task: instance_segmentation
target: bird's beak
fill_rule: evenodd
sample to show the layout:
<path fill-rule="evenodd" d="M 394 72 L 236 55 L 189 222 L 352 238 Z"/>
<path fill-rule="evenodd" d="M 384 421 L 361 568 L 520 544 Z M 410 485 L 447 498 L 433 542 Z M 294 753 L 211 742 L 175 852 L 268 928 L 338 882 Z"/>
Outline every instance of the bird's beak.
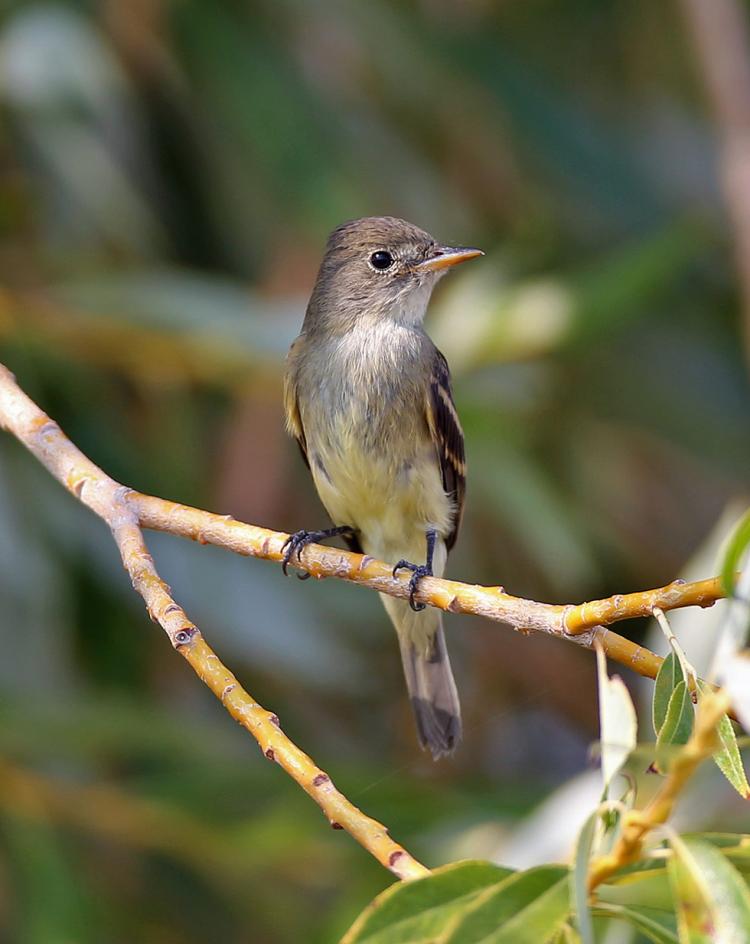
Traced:
<path fill-rule="evenodd" d="M 416 265 L 415 270 L 421 272 L 442 270 L 484 255 L 483 251 L 475 248 L 461 247 L 437 247 L 431 256 Z"/>

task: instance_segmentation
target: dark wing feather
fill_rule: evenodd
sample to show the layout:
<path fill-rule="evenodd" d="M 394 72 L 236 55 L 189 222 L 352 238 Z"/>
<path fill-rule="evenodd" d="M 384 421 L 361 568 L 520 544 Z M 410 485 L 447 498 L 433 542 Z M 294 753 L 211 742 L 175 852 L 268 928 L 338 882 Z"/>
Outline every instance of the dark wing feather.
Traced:
<path fill-rule="evenodd" d="M 307 446 L 299 408 L 296 385 L 293 371 L 288 369 L 284 379 L 284 404 L 287 430 L 293 436 L 297 443 L 306 466 L 310 469 L 310 464 L 307 452 Z M 290 357 L 298 342 L 296 341 L 290 352 Z"/>
<path fill-rule="evenodd" d="M 305 437 L 304 439 L 304 432 L 299 438 L 295 437 L 298 446 L 303 460 L 309 471 L 311 469 L 307 453 L 306 446 Z"/>
<path fill-rule="evenodd" d="M 454 503 L 454 516 L 452 529 L 446 540 L 447 550 L 451 549 L 455 543 L 460 525 L 463 510 L 466 481 L 466 469 L 463 432 L 453 400 L 450 373 L 446 359 L 436 348 L 430 380 L 427 414 L 428 425 L 440 462 L 443 487 Z"/>

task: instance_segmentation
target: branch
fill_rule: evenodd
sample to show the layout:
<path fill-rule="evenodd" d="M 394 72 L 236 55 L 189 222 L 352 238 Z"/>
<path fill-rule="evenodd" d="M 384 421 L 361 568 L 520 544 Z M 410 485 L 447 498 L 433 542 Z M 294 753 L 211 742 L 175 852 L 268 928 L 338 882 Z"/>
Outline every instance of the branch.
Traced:
<path fill-rule="evenodd" d="M 199 630 L 173 598 L 168 587 L 158 575 L 141 533 L 137 514 L 128 500 L 128 489 L 113 480 L 97 467 L 66 438 L 58 426 L 21 391 L 10 372 L 0 365 L 0 424 L 11 432 L 74 494 L 109 525 L 134 588 L 143 598 L 150 616 L 164 629 L 173 645 L 234 718 L 256 739 L 266 757 L 276 762 L 318 803 L 333 827 L 345 829 L 382 864 L 401 879 L 417 878 L 428 873 L 426 868 L 389 837 L 385 827 L 364 814 L 335 788 L 329 776 L 322 770 L 282 732 L 277 717 L 257 704 L 206 643 Z"/>
<path fill-rule="evenodd" d="M 517 631 L 546 633 L 592 650 L 599 640 L 608 657 L 646 677 L 655 678 L 662 661 L 660 656 L 603 627 L 618 621 L 651 615 L 654 606 L 666 611 L 693 605 L 708 607 L 726 595 L 718 578 L 690 583 L 678 579 L 665 587 L 574 605 L 549 604 L 516 597 L 506 593 L 502 587 L 488 587 L 432 577 L 420 580 L 418 600 L 449 612 L 475 615 L 506 624 Z M 128 498 L 143 527 L 179 535 L 202 543 L 215 545 L 239 554 L 275 561 L 282 560 L 282 547 L 288 535 L 234 520 L 229 516 L 223 516 L 146 495 L 131 493 Z M 390 564 L 340 549 L 313 544 L 304 548 L 301 568 L 318 578 L 335 577 L 397 597 L 408 598 L 408 580 L 393 578 Z"/>
<path fill-rule="evenodd" d="M 651 617 L 656 608 L 665 611 L 690 606 L 710 607 L 718 600 L 727 596 L 719 577 L 689 583 L 679 579 L 664 587 L 627 594 L 618 594 L 608 598 L 572 606 L 566 610 L 564 621 L 567 633 L 571 635 L 581 634 L 598 625 L 608 625 L 620 620 L 641 617 Z"/>
<path fill-rule="evenodd" d="M 277 761 L 320 806 L 333 826 L 344 829 L 402 880 L 425 874 L 427 870 L 387 836 L 385 827 L 364 815 L 336 790 L 327 774 L 282 733 L 275 715 L 259 706 L 215 655 L 160 578 L 141 534 L 142 526 L 213 544 L 243 555 L 279 561 L 287 535 L 130 490 L 109 477 L 73 445 L 56 424 L 21 391 L 10 372 L 0 364 L 0 424 L 17 437 L 66 488 L 109 525 L 134 588 L 144 598 L 150 616 L 164 628 L 174 646 L 235 719 L 253 735 L 268 758 Z M 539 631 L 590 649 L 598 642 L 610 659 L 654 679 L 663 660 L 654 653 L 609 630 L 603 625 L 632 617 L 650 615 L 655 606 L 665 610 L 692 605 L 708 606 L 723 595 L 718 579 L 689 584 L 677 581 L 664 588 L 573 606 L 542 603 L 511 596 L 500 587 L 482 587 L 433 577 L 422 580 L 418 597 L 423 602 L 447 611 L 483 616 L 525 633 Z M 391 565 L 369 557 L 319 545 L 308 545 L 303 552 L 302 568 L 316 577 L 337 577 L 399 598 L 409 597 L 408 580 L 393 578 Z"/>
<path fill-rule="evenodd" d="M 418 597 L 422 602 L 450 612 L 472 614 L 503 623 L 518 631 L 546 633 L 592 650 L 598 640 L 609 658 L 647 677 L 654 678 L 663 660 L 654 653 L 606 629 L 606 625 L 629 618 L 650 616 L 655 606 L 665 611 L 692 605 L 708 606 L 725 595 L 718 578 L 692 583 L 677 580 L 666 587 L 575 605 L 548 604 L 507 595 L 502 587 L 487 587 L 432 577 L 421 580 Z M 122 488 L 122 499 L 142 527 L 179 535 L 202 543 L 218 546 L 242 555 L 280 562 L 287 534 L 236 521 L 231 518 L 151 496 L 141 494 Z M 392 577 L 392 565 L 341 549 L 312 544 L 304 548 L 302 568 L 317 578 L 335 577 L 397 597 L 408 598 L 408 579 Z M 5 423 L 65 486 L 78 496 L 85 482 L 113 481 L 77 450 L 60 432 L 55 448 L 64 450 L 68 466 L 62 474 L 53 455 L 46 455 L 35 430 L 20 431 Z M 34 410 L 49 424 L 54 424 L 34 406 Z M 3 386 L 9 383 L 20 393 L 10 376 Z"/>
<path fill-rule="evenodd" d="M 700 701 L 693 732 L 689 740 L 674 758 L 668 774 L 658 791 L 643 810 L 633 810 L 624 815 L 621 833 L 611 852 L 592 861 L 589 871 L 588 887 L 590 892 L 621 868 L 639 859 L 645 839 L 650 831 L 666 823 L 671 814 L 678 796 L 699 765 L 716 751 L 716 726 L 731 705 L 725 691 L 703 695 Z"/>

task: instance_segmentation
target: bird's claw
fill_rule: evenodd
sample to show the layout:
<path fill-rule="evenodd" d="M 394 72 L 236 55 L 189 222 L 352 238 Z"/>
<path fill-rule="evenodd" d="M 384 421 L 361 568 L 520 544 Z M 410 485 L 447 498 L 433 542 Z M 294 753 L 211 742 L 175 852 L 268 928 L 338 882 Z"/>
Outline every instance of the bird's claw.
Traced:
<path fill-rule="evenodd" d="M 293 558 L 296 558 L 297 563 L 301 563 L 300 556 L 301 551 L 307 544 L 315 542 L 320 535 L 319 532 L 309 531 L 303 529 L 291 534 L 285 541 L 281 549 L 283 553 L 281 568 L 285 576 L 288 576 L 288 566 L 293 562 Z M 297 575 L 299 579 L 308 579 L 311 575 L 307 572 Z"/>
<path fill-rule="evenodd" d="M 394 567 L 392 573 L 395 578 L 399 570 L 405 569 L 411 571 L 412 575 L 409 581 L 409 603 L 412 610 L 416 612 L 420 612 L 426 608 L 426 604 L 415 601 L 415 594 L 419 588 L 419 583 L 423 577 L 429 577 L 433 576 L 432 568 L 426 565 L 417 565 L 402 558 Z"/>
<path fill-rule="evenodd" d="M 354 536 L 355 530 L 349 526 L 337 526 L 329 529 L 310 531 L 302 529 L 292 534 L 284 541 L 281 549 L 283 553 L 282 560 L 282 571 L 288 577 L 288 566 L 295 563 L 292 558 L 296 558 L 296 562 L 301 565 L 300 553 L 308 544 L 315 543 L 328 538 L 344 535 Z M 306 580 L 312 575 L 308 572 L 297 574 L 299 579 Z"/>

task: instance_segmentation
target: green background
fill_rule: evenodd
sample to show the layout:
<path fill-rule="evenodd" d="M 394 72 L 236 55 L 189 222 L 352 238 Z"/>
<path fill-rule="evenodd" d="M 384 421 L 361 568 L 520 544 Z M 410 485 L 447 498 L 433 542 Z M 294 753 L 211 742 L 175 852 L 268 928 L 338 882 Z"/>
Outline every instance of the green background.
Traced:
<path fill-rule="evenodd" d="M 453 367 L 456 399 L 466 432 L 469 478 L 466 517 L 448 575 L 548 601 L 571 602 L 668 583 L 700 549 L 729 501 L 749 494 L 750 406 L 733 251 L 717 179 L 718 143 L 679 6 L 638 0 L 372 1 L 110 0 L 103 3 L 5 3 L 0 17 L 0 358 L 90 458 L 130 486 L 281 530 L 323 526 L 326 520 L 293 444 L 283 434 L 281 375 L 284 353 L 298 329 L 328 231 L 344 219 L 377 213 L 404 216 L 448 242 L 481 246 L 487 257 L 453 274 L 436 292 L 429 327 Z M 3 438 L 0 455 L 0 935 L 22 942 L 331 942 L 390 877 L 344 834 L 331 831 L 314 806 L 234 725 L 146 617 L 103 526 L 69 497 L 17 444 Z M 159 535 L 146 535 L 162 576 L 239 679 L 349 796 L 431 866 L 467 856 L 503 856 L 523 817 L 555 789 L 586 770 L 597 727 L 595 664 L 590 653 L 470 618 L 450 617 L 447 632 L 465 711 L 465 740 L 454 759 L 435 764 L 417 748 L 395 642 L 376 595 L 338 583 L 285 580 L 277 567 Z M 728 785 L 703 824 L 726 829 L 743 820 Z M 642 625 L 621 628 L 640 640 Z"/>

